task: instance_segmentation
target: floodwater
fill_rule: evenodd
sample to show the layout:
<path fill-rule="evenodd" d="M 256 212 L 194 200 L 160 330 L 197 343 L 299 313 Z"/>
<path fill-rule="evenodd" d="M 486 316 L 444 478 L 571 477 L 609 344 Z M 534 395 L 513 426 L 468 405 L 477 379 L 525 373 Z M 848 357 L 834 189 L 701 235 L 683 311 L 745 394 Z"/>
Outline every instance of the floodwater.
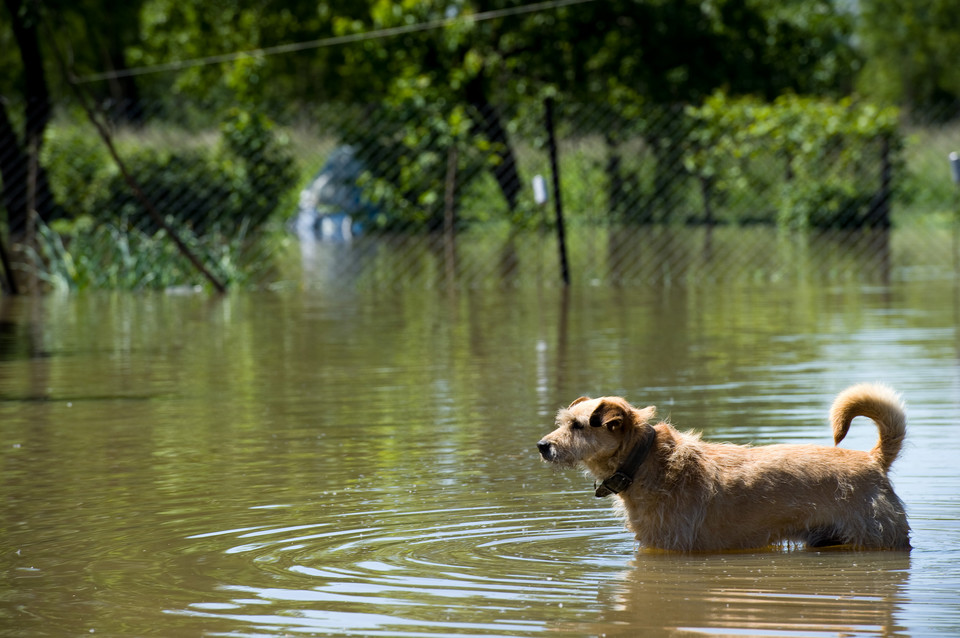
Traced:
<path fill-rule="evenodd" d="M 607 286 L 506 286 L 478 289 L 331 289 L 306 285 L 224 297 L 102 294 L 0 301 L 0 636 L 500 635 L 505 636 L 960 636 L 960 293 L 954 280 Z M 831 442 L 826 416 L 832 397 L 850 383 L 883 380 L 902 392 L 908 404 L 908 442 L 893 468 L 893 482 L 908 508 L 915 548 L 911 553 L 789 549 L 686 555 L 643 551 L 582 474 L 541 464 L 534 444 L 552 427 L 553 413 L 579 395 L 621 394 L 639 404 L 654 404 L 679 427 L 701 429 L 707 438 L 733 442 Z M 877 437 L 872 423 L 856 420 L 845 445 L 867 449 Z"/>

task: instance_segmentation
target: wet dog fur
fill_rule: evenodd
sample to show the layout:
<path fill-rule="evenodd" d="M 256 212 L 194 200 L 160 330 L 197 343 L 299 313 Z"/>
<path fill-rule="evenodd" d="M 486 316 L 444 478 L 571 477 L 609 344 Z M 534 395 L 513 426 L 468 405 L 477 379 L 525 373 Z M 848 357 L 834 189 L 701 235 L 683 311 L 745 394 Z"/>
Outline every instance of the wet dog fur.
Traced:
<path fill-rule="evenodd" d="M 537 443 L 543 460 L 562 466 L 581 467 L 600 482 L 612 476 L 639 444 L 650 447 L 627 488 L 615 496 L 627 525 L 642 546 L 681 551 L 707 551 L 756 548 L 786 543 L 801 543 L 808 547 L 843 545 L 858 549 L 910 550 L 909 531 L 904 505 L 894 492 L 887 473 L 900 450 L 905 434 L 905 416 L 902 401 L 894 391 L 882 385 L 862 384 L 850 387 L 837 396 L 829 413 L 836 445 L 844 438 L 854 417 L 863 415 L 875 421 L 880 433 L 878 444 L 868 452 L 826 446 L 787 444 L 755 446 L 705 442 L 696 432 L 680 432 L 666 422 L 655 422 L 656 407 L 635 408 L 621 397 L 579 398 L 557 414 L 556 429 Z"/>

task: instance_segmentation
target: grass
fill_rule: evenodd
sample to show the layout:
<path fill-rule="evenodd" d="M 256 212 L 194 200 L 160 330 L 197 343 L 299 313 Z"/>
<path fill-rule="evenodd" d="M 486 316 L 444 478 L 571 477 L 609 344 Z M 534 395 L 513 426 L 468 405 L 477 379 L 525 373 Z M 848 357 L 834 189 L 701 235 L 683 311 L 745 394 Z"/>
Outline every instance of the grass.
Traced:
<path fill-rule="evenodd" d="M 906 170 L 904 178 L 902 203 L 910 215 L 904 215 L 904 223 L 914 218 L 928 218 L 919 220 L 928 223 L 932 221 L 953 222 L 960 211 L 960 185 L 953 183 L 948 158 L 949 152 L 960 151 L 960 121 L 939 126 L 925 126 L 909 125 L 905 127 L 904 161 Z"/>
<path fill-rule="evenodd" d="M 95 223 L 87 217 L 68 224 L 56 223 L 51 227 L 35 217 L 36 245 L 26 247 L 27 266 L 30 276 L 34 276 L 54 291 L 79 291 L 89 289 L 162 290 L 184 287 L 213 288 L 210 284 L 162 230 L 152 234 L 117 223 Z M 230 288 L 243 287 L 260 281 L 272 266 L 270 260 L 263 258 L 269 244 L 262 238 L 250 238 L 244 231 L 229 237 L 217 232 L 199 236 L 183 228 L 179 235 L 190 251 L 194 253 L 216 277 Z"/>

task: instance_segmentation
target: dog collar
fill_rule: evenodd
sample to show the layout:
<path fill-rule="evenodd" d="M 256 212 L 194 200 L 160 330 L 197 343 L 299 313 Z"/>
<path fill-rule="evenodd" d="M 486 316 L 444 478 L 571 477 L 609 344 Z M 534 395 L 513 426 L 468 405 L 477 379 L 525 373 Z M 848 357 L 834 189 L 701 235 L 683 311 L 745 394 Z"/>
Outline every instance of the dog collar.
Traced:
<path fill-rule="evenodd" d="M 643 438 L 631 451 L 625 460 L 617 469 L 614 474 L 595 486 L 595 497 L 602 498 L 614 494 L 618 494 L 629 488 L 633 483 L 635 474 L 646 458 L 653 447 L 657 432 L 649 425 Z"/>

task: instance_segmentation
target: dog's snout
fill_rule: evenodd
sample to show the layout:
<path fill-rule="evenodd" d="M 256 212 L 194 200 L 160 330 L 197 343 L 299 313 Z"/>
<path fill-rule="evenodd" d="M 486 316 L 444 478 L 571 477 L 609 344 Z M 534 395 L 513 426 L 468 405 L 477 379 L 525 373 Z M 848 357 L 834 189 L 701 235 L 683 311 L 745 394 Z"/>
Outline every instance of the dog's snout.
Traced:
<path fill-rule="evenodd" d="M 550 460 L 552 456 L 552 444 L 548 441 L 544 440 L 540 440 L 537 444 L 539 450 L 542 457 L 546 460 Z"/>

